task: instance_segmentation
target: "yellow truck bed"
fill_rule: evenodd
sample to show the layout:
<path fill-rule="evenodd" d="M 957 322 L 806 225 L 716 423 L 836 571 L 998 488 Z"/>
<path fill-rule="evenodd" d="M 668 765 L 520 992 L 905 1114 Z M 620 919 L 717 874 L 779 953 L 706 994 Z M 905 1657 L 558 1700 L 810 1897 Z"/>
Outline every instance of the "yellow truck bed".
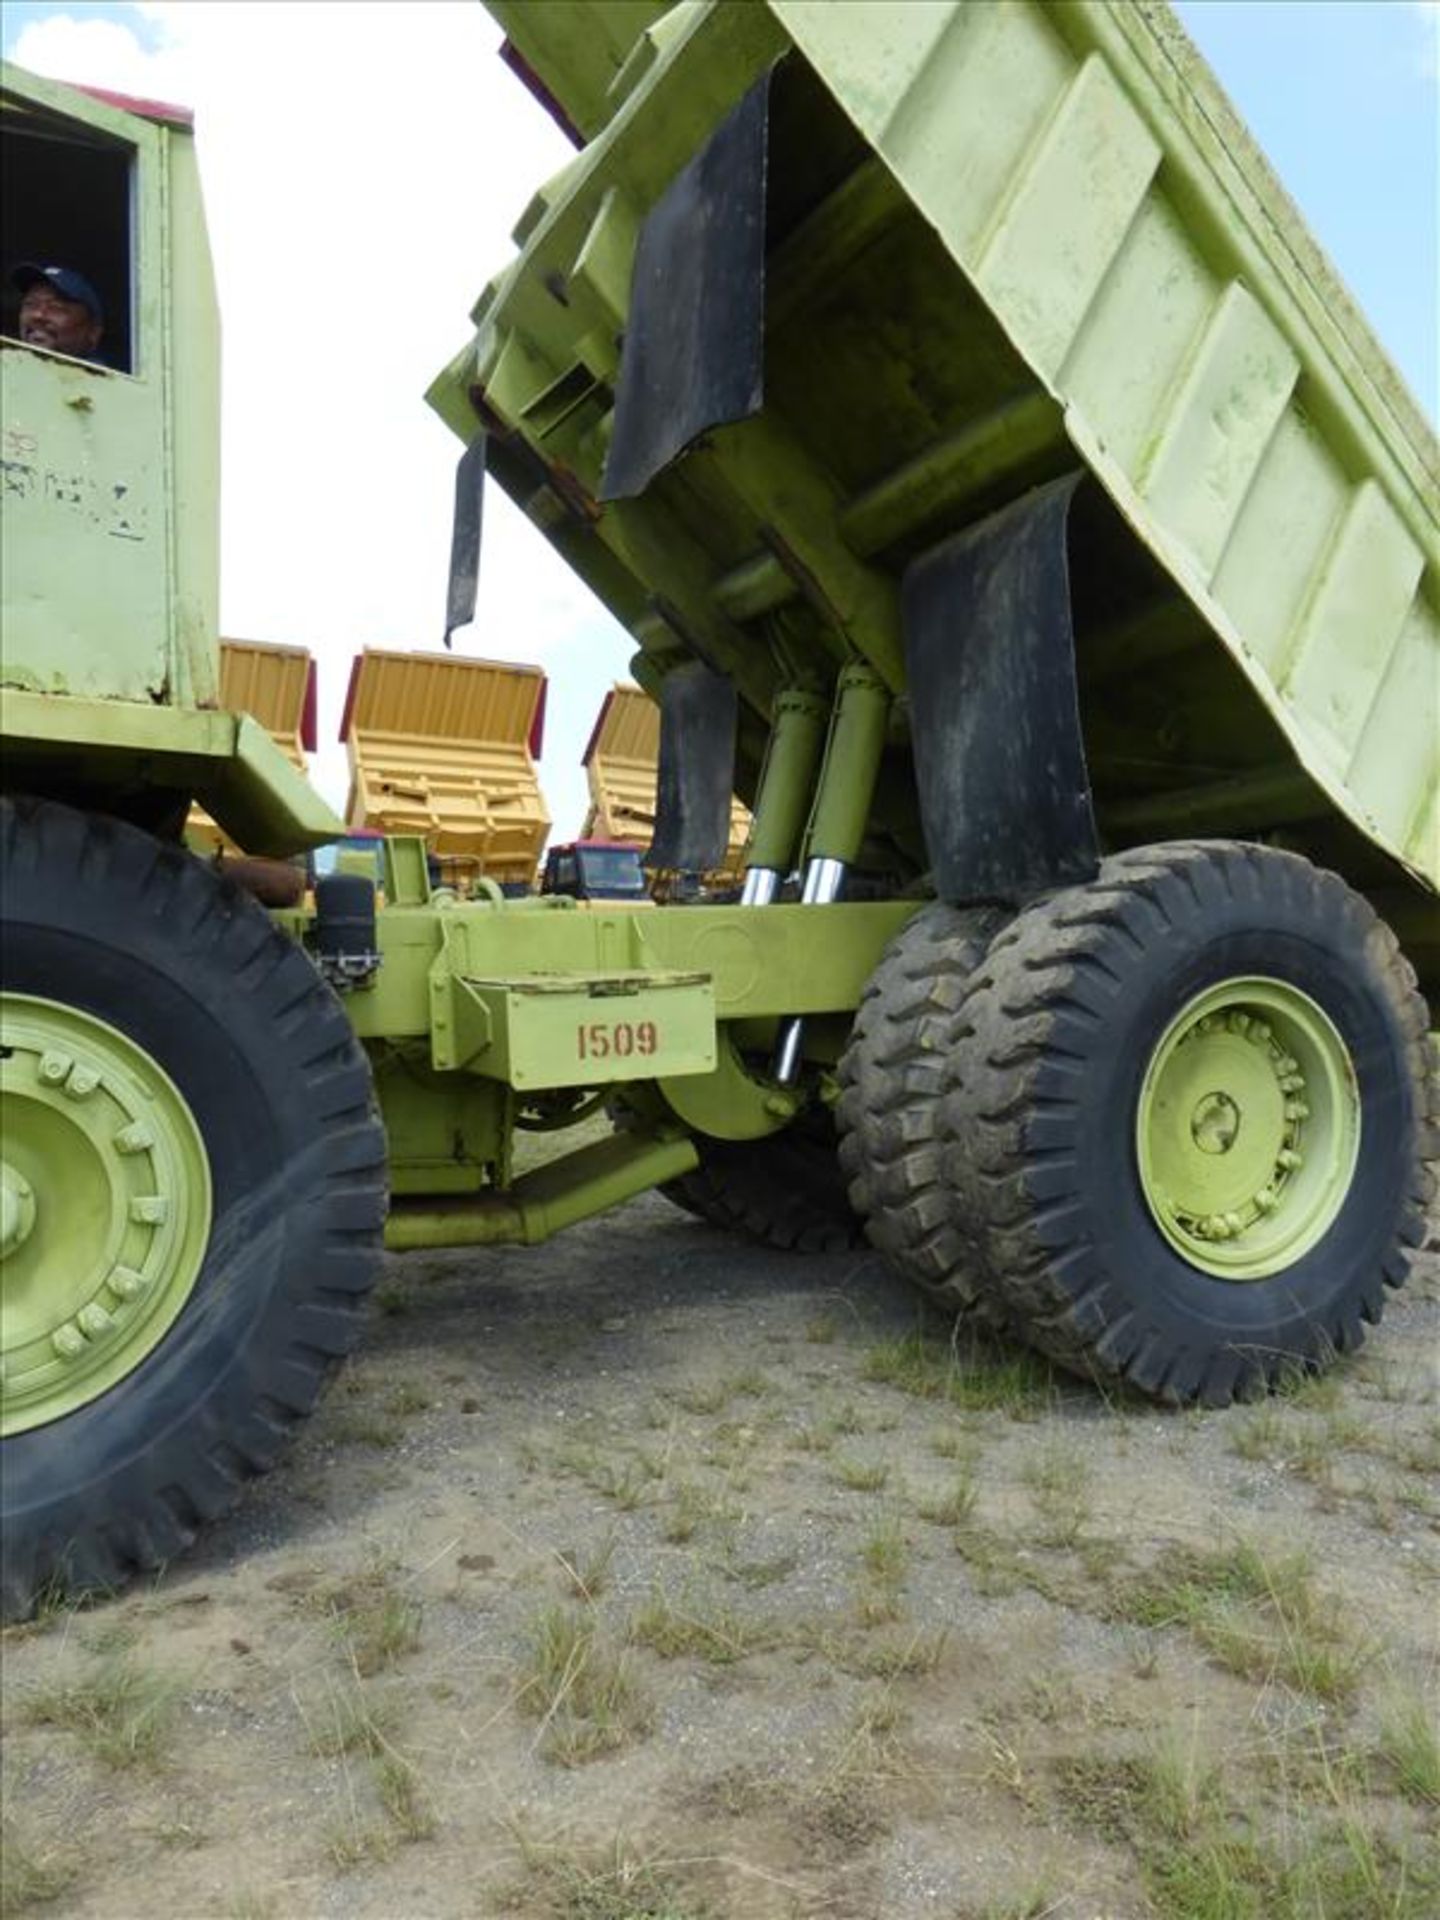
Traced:
<path fill-rule="evenodd" d="M 306 648 L 243 640 L 222 640 L 220 647 L 220 706 L 224 711 L 248 713 L 264 727 L 301 774 L 307 771 L 307 751 L 314 751 L 316 722 L 316 675 L 314 658 Z M 195 805 L 186 824 L 186 842 L 197 851 L 207 853 L 236 849 L 205 809 Z"/>
<path fill-rule="evenodd" d="M 341 729 L 349 758 L 351 785 L 345 818 L 351 827 L 420 835 L 454 880 L 482 874 L 504 884 L 531 884 L 550 824 L 535 765 L 543 729 L 546 677 L 538 667 L 426 653 L 405 653 L 367 649 L 355 659 Z"/>
<path fill-rule="evenodd" d="M 583 757 L 591 800 L 580 838 L 613 840 L 648 847 L 655 821 L 660 719 L 657 704 L 637 685 L 617 682 L 605 697 Z M 750 827 L 750 812 L 739 799 L 733 799 L 725 870 L 737 873 Z"/>

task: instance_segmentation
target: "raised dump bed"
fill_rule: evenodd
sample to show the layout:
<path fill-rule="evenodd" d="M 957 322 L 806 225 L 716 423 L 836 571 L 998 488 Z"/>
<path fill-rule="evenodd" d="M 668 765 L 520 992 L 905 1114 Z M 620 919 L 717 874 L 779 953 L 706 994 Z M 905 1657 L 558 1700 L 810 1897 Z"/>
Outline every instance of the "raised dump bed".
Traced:
<path fill-rule="evenodd" d="M 263 726 L 294 767 L 303 775 L 307 770 L 307 754 L 316 750 L 317 689 L 315 661 L 307 649 L 254 641 L 222 640 L 220 644 L 220 706 L 228 712 L 249 714 Z M 199 851 L 230 849 L 234 845 L 202 807 L 193 807 L 186 825 L 186 842 Z"/>
<path fill-rule="evenodd" d="M 546 679 L 539 667 L 422 653 L 410 654 L 368 649 L 355 658 L 341 726 L 351 771 L 347 824 L 395 835 L 420 835 L 449 878 L 464 882 L 482 875 L 508 887 L 531 885 L 550 824 L 535 764 L 542 746 Z"/>
<path fill-rule="evenodd" d="M 580 838 L 621 842 L 644 849 L 650 846 L 656 824 L 657 784 L 660 743 L 660 710 L 651 696 L 632 684 L 616 683 L 605 697 L 582 758 L 591 798 Z M 738 873 L 750 825 L 750 813 L 743 803 L 732 796 L 724 871 Z"/>
<path fill-rule="evenodd" d="M 860 657 L 907 703 L 920 780 L 911 777 L 901 709 L 871 812 L 865 864 L 902 877 L 930 869 L 948 894 L 1025 892 L 1022 854 L 978 864 L 947 842 L 939 817 L 990 824 L 999 787 L 1082 865 L 1093 853 L 1188 834 L 1263 836 L 1340 869 L 1385 909 L 1434 994 L 1440 982 L 1440 531 L 1440 463 L 1433 434 L 1174 16 L 1162 5 L 775 0 L 743 5 L 599 7 L 607 30 L 577 35 L 567 7 L 496 4 L 517 60 L 590 143 L 534 200 L 518 231 L 522 258 L 481 296 L 477 334 L 431 395 L 467 440 L 481 415 L 491 434 L 490 467 L 640 641 L 636 675 L 651 690 L 697 650 L 739 690 L 739 791 L 749 798 L 780 689 Z M 968 619 L 963 701 L 944 696 L 945 603 L 963 575 L 973 602 L 1002 548 L 1031 542 L 1030 586 L 1058 597 L 1051 632 L 1073 625 L 1073 641 L 985 644 L 981 615 Z"/>

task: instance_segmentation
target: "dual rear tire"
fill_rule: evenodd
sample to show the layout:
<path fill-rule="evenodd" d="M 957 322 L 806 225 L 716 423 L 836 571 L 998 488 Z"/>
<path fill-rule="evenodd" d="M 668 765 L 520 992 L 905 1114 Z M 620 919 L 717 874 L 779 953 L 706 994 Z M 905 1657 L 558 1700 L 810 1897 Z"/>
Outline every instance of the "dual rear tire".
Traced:
<path fill-rule="evenodd" d="M 944 1067 L 891 1074 L 894 1112 L 880 1124 L 859 1094 L 874 1059 L 874 1021 L 863 1006 L 843 1072 L 842 1153 L 873 1240 L 943 1303 L 1015 1331 L 1067 1369 L 1174 1403 L 1224 1404 L 1358 1346 L 1421 1241 L 1437 1134 L 1424 1002 L 1392 935 L 1348 886 L 1296 856 L 1236 842 L 1165 844 L 1109 859 L 1096 882 L 1050 895 L 993 932 L 959 988 L 947 970 L 943 1033 L 930 1009 L 892 1023 L 892 1054 L 918 1053 L 926 1031 L 944 1040 Z M 902 954 L 914 964 L 930 937 L 921 915 L 876 972 L 875 999 L 884 1001 Z M 922 1201 L 933 1225 L 919 1241 L 902 1224 Z M 884 1143 L 901 1135 L 922 1143 L 899 1161 Z M 939 1276 L 924 1258 L 942 1245 L 954 1264 Z M 897 1166 L 910 1168 L 909 1193 L 896 1190 Z"/>

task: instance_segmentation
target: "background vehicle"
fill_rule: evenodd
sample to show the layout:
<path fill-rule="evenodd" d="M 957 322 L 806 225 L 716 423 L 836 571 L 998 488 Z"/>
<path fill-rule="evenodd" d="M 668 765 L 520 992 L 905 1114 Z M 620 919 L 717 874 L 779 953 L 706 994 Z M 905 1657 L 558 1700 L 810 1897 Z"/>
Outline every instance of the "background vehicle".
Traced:
<path fill-rule="evenodd" d="M 591 802 L 581 832 L 582 841 L 596 839 L 629 844 L 643 850 L 649 847 L 657 817 L 660 745 L 660 711 L 655 701 L 637 686 L 618 683 L 606 694 L 583 756 Z M 739 799 L 732 796 L 725 857 L 717 879 L 740 874 L 751 823 L 750 812 Z"/>
<path fill-rule="evenodd" d="M 635 900 L 649 898 L 639 849 L 633 845 L 603 840 L 580 840 L 547 848 L 540 889 L 543 894 L 564 895 L 580 900 Z"/>
<path fill-rule="evenodd" d="M 317 724 L 317 678 L 314 658 L 303 648 L 237 640 L 221 640 L 219 704 L 224 711 L 244 713 L 259 721 L 299 772 L 307 772 L 307 755 L 315 751 Z M 185 843 L 198 852 L 213 854 L 237 850 L 201 807 L 193 807 L 185 827 Z"/>
<path fill-rule="evenodd" d="M 420 835 L 442 881 L 466 890 L 482 875 L 505 890 L 528 891 L 550 824 L 536 766 L 543 747 L 546 677 L 538 667 L 445 655 L 365 649 L 353 663 L 340 730 L 352 772 L 347 814 L 349 826 L 389 834 Z"/>
<path fill-rule="evenodd" d="M 432 401 L 466 444 L 467 513 L 484 472 L 504 486 L 637 637 L 636 677 L 661 709 L 655 868 L 706 873 L 724 860 L 734 792 L 754 808 L 741 902 L 579 913 L 568 898 L 432 897 L 422 837 L 391 831 L 381 891 L 345 872 L 273 917 L 167 839 L 196 798 L 247 852 L 291 856 L 341 832 L 265 731 L 214 706 L 213 327 L 187 130 L 8 75 L 7 115 L 111 156 L 170 294 L 141 300 L 133 371 L 121 375 L 14 349 L 5 429 L 29 447 L 18 509 L 6 517 L 5 870 L 4 1481 L 7 1605 L 24 1609 L 47 1580 L 100 1585 L 168 1557 L 272 1457 L 355 1335 L 381 1249 L 536 1240 L 654 1185 L 707 1219 L 795 1247 L 870 1239 L 945 1306 L 1017 1332 L 1072 1368 L 1177 1402 L 1221 1403 L 1357 1344 L 1418 1243 L 1436 1140 L 1425 999 L 1440 983 L 1436 445 L 1184 37 L 1161 7 L 823 8 L 792 0 L 680 7 L 498 5 L 518 69 L 586 143 L 583 160 L 542 190 Z M 516 1131 L 560 1132 L 604 1106 L 615 1130 L 517 1176 Z M 166 536 L 107 548 L 130 475 Z M 81 511 L 45 476 L 89 474 Z"/>

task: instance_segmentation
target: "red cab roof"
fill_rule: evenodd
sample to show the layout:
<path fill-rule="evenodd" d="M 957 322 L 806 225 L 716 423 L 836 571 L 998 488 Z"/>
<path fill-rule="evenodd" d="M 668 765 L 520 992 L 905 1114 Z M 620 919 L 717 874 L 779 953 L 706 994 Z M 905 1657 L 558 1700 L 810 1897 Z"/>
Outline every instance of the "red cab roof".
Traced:
<path fill-rule="evenodd" d="M 194 115 L 192 110 L 182 106 L 128 95 L 95 86 L 83 85 L 75 89 L 108 105 L 145 119 L 193 130 Z"/>

